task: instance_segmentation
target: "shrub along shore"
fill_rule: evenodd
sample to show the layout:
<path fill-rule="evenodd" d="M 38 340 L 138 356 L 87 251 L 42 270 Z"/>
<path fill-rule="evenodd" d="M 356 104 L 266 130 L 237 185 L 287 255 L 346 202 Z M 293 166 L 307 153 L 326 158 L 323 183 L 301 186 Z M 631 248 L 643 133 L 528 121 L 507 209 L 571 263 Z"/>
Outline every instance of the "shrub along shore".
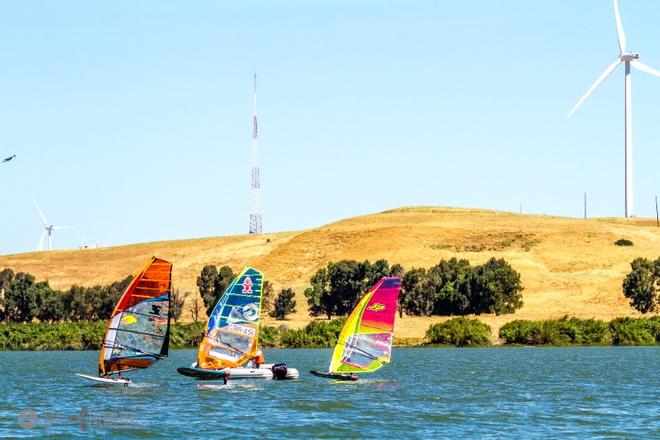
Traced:
<path fill-rule="evenodd" d="M 499 335 L 504 345 L 564 346 L 593 345 L 660 345 L 660 315 L 648 318 L 618 318 L 608 322 L 593 319 L 565 318 L 553 320 L 530 321 L 526 320 L 514 320 L 501 327 Z M 105 328 L 106 322 L 91 322 L 39 323 L 0 324 L 0 350 L 99 350 Z M 263 347 L 294 348 L 329 348 L 335 345 L 344 318 L 327 321 L 312 321 L 306 327 L 296 330 L 288 328 L 284 325 L 277 327 L 267 326 L 261 327 L 260 342 Z M 458 317 L 428 327 L 425 340 L 410 345 L 420 346 L 439 345 L 462 347 L 493 346 L 490 327 L 477 319 Z M 171 326 L 171 348 L 197 348 L 206 324 L 202 322 L 192 323 L 176 323 Z"/>
<path fill-rule="evenodd" d="M 617 318 L 609 322 L 593 319 L 585 319 L 564 317 L 560 319 L 531 321 L 527 320 L 516 320 L 508 322 L 499 329 L 499 336 L 504 345 L 549 346 L 612 345 L 653 345 L 660 344 L 660 315 L 648 318 Z M 491 336 L 491 327 L 477 320 L 459 317 L 431 326 L 426 335 L 427 342 L 434 344 L 461 346 L 485 346 L 492 345 Z"/>
<path fill-rule="evenodd" d="M 99 350 L 107 323 L 101 321 L 93 322 L 80 322 L 50 323 L 20 323 L 0 324 L 0 350 Z M 296 330 L 289 329 L 284 326 L 277 327 L 267 326 L 261 327 L 260 336 L 260 345 L 264 347 L 299 348 L 316 348 L 331 347 L 335 344 L 344 321 L 344 317 L 330 321 L 312 321 L 305 328 Z M 170 336 L 170 348 L 197 348 L 201 340 L 206 325 L 203 321 L 194 323 L 175 323 L 171 325 Z"/>

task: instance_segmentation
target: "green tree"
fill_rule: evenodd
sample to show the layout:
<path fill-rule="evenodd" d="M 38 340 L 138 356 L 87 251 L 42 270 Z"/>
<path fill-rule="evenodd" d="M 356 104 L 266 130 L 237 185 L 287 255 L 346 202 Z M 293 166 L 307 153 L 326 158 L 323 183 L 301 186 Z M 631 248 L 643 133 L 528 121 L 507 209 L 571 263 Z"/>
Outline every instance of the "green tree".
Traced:
<path fill-rule="evenodd" d="M 208 265 L 203 268 L 201 273 L 197 280 L 200 294 L 203 300 L 207 315 L 210 315 L 213 309 L 224 293 L 236 276 L 229 266 L 222 266 L 219 270 L 214 266 Z"/>
<path fill-rule="evenodd" d="M 330 320 L 334 312 L 333 299 L 330 290 L 330 284 L 327 268 L 320 268 L 311 278 L 311 287 L 306 289 L 304 293 L 307 300 L 310 315 L 313 316 L 326 315 Z"/>
<path fill-rule="evenodd" d="M 62 300 L 68 315 L 68 318 L 74 321 L 95 321 L 100 319 L 100 313 L 106 306 L 106 299 L 104 295 L 104 287 L 99 285 L 91 287 L 86 287 L 77 285 L 73 285 L 66 293 Z"/>
<path fill-rule="evenodd" d="M 473 270 L 468 260 L 453 258 L 449 260 L 442 260 L 428 271 L 436 288 L 436 295 L 433 314 L 438 315 L 459 315 L 466 314 L 470 304 L 471 292 L 469 280 Z"/>
<path fill-rule="evenodd" d="M 286 319 L 286 316 L 290 314 L 296 312 L 296 306 L 295 295 L 294 291 L 290 288 L 283 288 L 279 293 L 276 298 L 274 302 L 274 309 L 270 312 L 270 316 L 280 320 Z"/>
<path fill-rule="evenodd" d="M 328 268 L 328 276 L 330 284 L 331 302 L 333 309 L 333 314 L 339 316 L 346 315 L 351 312 L 354 307 L 366 291 L 367 272 L 369 268 L 369 262 L 360 263 L 354 260 L 342 260 L 336 263 L 329 263 Z"/>
<path fill-rule="evenodd" d="M 215 292 L 216 302 L 220 299 L 229 286 L 236 277 L 237 276 L 230 267 L 225 265 L 218 270 L 218 274 L 215 280 Z"/>
<path fill-rule="evenodd" d="M 627 275 L 623 282 L 623 291 L 625 296 L 630 299 L 630 305 L 642 313 L 653 312 L 657 310 L 660 302 L 660 296 L 658 293 L 658 285 L 660 281 L 660 258 L 654 261 L 644 258 L 636 258 L 631 264 L 632 271 Z"/>
<path fill-rule="evenodd" d="M 400 293 L 401 311 L 409 315 L 424 316 L 430 316 L 434 308 L 436 293 L 436 289 L 432 282 L 426 269 L 422 268 L 414 268 L 406 272 L 402 282 L 402 290 Z"/>
<path fill-rule="evenodd" d="M 62 299 L 62 293 L 51 289 L 47 282 L 39 282 L 30 287 L 29 292 L 35 299 L 37 306 L 36 318 L 40 321 L 53 323 L 64 319 L 64 309 Z"/>
<path fill-rule="evenodd" d="M 391 270 L 388 261 L 384 259 L 379 259 L 371 265 L 367 259 L 363 264 L 365 269 L 365 276 L 364 285 L 362 290 L 365 292 L 379 281 L 383 277 L 391 276 Z"/>
<path fill-rule="evenodd" d="M 29 322 L 35 317 L 37 310 L 37 305 L 33 293 L 29 291 L 30 287 L 34 284 L 35 278 L 33 275 L 25 273 L 17 273 L 5 293 L 4 301 L 4 307 L 6 318 L 9 322 Z"/>
<path fill-rule="evenodd" d="M 520 274 L 516 271 L 503 259 L 492 258 L 483 265 L 475 267 L 472 273 L 470 281 L 471 297 L 470 312 L 477 314 L 484 313 L 493 313 L 497 315 L 515 312 L 518 308 L 522 307 L 522 292 L 523 288 L 520 279 Z"/>
<path fill-rule="evenodd" d="M 3 269 L 5 270 L 0 271 L 0 298 L 4 292 L 4 291 L 9 288 L 14 278 L 14 273 L 11 269 L 7 268 Z"/>
<path fill-rule="evenodd" d="M 396 263 L 390 267 L 389 276 L 394 277 L 398 276 L 402 278 L 405 274 L 405 268 L 400 264 Z"/>
<path fill-rule="evenodd" d="M 133 279 L 133 275 L 128 275 L 124 279 L 112 283 L 106 286 L 96 286 L 92 288 L 88 288 L 85 293 L 85 300 L 91 301 L 93 308 L 89 311 L 89 315 L 87 319 L 96 320 L 106 320 L 110 318 L 117 304 L 124 293 L 130 285 Z"/>
<path fill-rule="evenodd" d="M 218 271 L 216 265 L 205 265 L 202 270 L 196 281 L 200 295 L 204 302 L 205 308 L 212 310 L 216 302 L 215 299 L 215 287 L 216 279 L 218 276 Z"/>
<path fill-rule="evenodd" d="M 10 286 L 14 278 L 14 273 L 10 268 L 6 268 L 0 272 L 0 321 L 5 321 L 6 319 L 5 307 L 4 304 L 5 292 Z"/>

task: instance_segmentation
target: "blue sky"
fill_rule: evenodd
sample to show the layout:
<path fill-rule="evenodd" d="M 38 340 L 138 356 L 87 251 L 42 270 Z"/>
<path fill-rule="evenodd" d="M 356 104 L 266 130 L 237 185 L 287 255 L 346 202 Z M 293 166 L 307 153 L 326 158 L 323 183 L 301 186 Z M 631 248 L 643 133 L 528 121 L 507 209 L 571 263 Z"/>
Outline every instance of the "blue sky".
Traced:
<path fill-rule="evenodd" d="M 616 59 L 618 52 L 612 3 L 607 0 L 561 1 L 300 1 L 180 2 L 154 1 L 73 2 L 4 2 L 0 16 L 0 156 L 17 155 L 16 160 L 0 166 L 3 202 L 0 214 L 0 254 L 33 251 L 42 229 L 32 199 L 37 198 L 50 223 L 77 227 L 55 235 L 54 248 L 73 248 L 85 240 L 111 244 L 246 233 L 248 224 L 252 73 L 258 71 L 263 224 L 265 233 L 312 227 L 350 216 L 410 205 L 438 205 L 489 208 L 542 214 L 582 216 L 582 192 L 587 191 L 591 216 L 623 216 L 623 68 L 614 73 L 568 122 L 567 113 L 605 67 Z M 633 71 L 635 215 L 655 216 L 653 198 L 660 190 L 660 123 L 660 78 Z M 660 70 L 660 2 L 621 0 L 621 12 L 630 50 L 639 51 L 643 62 Z"/>

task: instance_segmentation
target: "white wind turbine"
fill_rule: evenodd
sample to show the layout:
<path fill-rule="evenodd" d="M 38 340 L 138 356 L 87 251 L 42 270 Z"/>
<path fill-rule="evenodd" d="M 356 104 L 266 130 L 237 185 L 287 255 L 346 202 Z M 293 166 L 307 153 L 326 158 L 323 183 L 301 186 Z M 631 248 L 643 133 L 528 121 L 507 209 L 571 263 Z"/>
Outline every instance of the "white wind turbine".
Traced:
<path fill-rule="evenodd" d="M 625 122 L 625 216 L 629 217 L 633 215 L 633 184 L 632 161 L 632 107 L 631 84 L 631 66 L 641 71 L 660 77 L 660 72 L 638 61 L 639 57 L 639 53 L 631 52 L 626 52 L 626 40 L 619 12 L 617 0 L 613 0 L 614 4 L 614 9 L 620 53 L 616 61 L 606 68 L 575 106 L 567 117 L 570 118 L 573 114 L 594 90 L 621 64 L 625 64 L 625 96 L 624 100 Z"/>
<path fill-rule="evenodd" d="M 40 208 L 36 200 L 35 201 L 35 205 L 43 224 L 44 230 L 41 235 L 40 239 L 37 246 L 37 251 L 43 251 L 43 242 L 47 233 L 48 237 L 48 251 L 52 250 L 52 232 L 56 230 L 68 229 L 72 229 L 74 226 L 61 226 L 49 225 L 48 222 Z"/>

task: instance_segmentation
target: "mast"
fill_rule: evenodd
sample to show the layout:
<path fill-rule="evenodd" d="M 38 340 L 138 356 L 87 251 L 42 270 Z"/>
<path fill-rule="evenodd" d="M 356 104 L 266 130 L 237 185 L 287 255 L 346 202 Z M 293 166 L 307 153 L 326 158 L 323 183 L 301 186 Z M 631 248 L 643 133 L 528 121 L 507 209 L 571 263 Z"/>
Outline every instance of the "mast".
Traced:
<path fill-rule="evenodd" d="M 633 175 L 632 156 L 633 152 L 632 125 L 632 90 L 631 73 L 630 60 L 625 60 L 625 91 L 624 102 L 625 112 L 624 116 L 625 124 L 625 218 L 633 217 Z"/>
<path fill-rule="evenodd" d="M 260 172 L 258 154 L 258 128 L 256 107 L 257 103 L 256 86 L 257 88 L 257 75 L 255 72 L 254 77 L 253 104 L 253 129 L 252 140 L 251 163 L 251 203 L 249 223 L 249 234 L 258 234 L 262 233 L 261 205 L 260 188 Z"/>

